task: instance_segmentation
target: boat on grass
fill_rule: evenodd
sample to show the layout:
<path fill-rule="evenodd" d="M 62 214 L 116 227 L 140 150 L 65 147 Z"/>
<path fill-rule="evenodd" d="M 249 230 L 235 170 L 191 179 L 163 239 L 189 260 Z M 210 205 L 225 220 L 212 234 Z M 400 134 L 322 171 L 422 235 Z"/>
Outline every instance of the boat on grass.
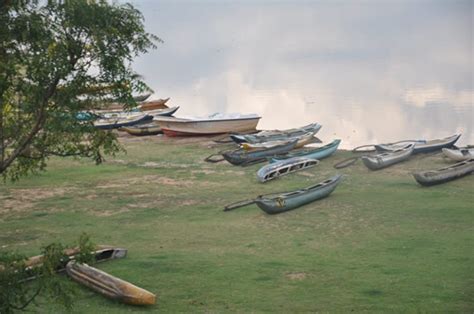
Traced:
<path fill-rule="evenodd" d="M 414 150 L 414 144 L 408 144 L 406 146 L 393 151 L 386 152 L 374 155 L 361 156 L 361 159 L 366 167 L 372 170 L 378 170 L 403 161 L 407 160 L 412 154 Z"/>
<path fill-rule="evenodd" d="M 440 139 L 416 141 L 413 142 L 414 144 L 413 154 L 434 152 L 443 148 L 449 148 L 453 146 L 459 138 L 460 138 L 461 134 L 456 134 L 454 135 Z M 400 145 L 384 144 L 380 144 L 378 145 L 374 145 L 377 151 L 391 151 L 400 149 Z"/>
<path fill-rule="evenodd" d="M 143 114 L 146 114 L 153 117 L 158 116 L 171 116 L 179 109 L 179 105 L 175 107 L 165 108 L 161 109 L 157 109 L 146 111 L 140 111 L 139 109 L 135 109 L 131 111 L 95 111 L 92 113 L 104 119 L 113 118 L 125 118 L 130 117 L 139 116 Z"/>
<path fill-rule="evenodd" d="M 442 168 L 437 170 L 433 170 L 418 172 L 413 174 L 416 181 L 420 184 L 424 186 L 429 186 L 444 183 L 452 180 L 457 179 L 474 172 L 474 159 L 470 159 L 468 160 L 462 161 L 447 167 Z"/>
<path fill-rule="evenodd" d="M 85 264 L 78 263 L 72 261 L 67 264 L 66 269 L 67 274 L 75 281 L 111 299 L 113 299 L 126 304 L 137 305 L 153 305 L 156 301 L 156 295 L 146 290 L 121 279 L 113 276 L 105 272 Z"/>
<path fill-rule="evenodd" d="M 190 117 L 186 118 L 170 117 L 155 117 L 154 119 L 161 127 L 165 135 L 170 136 L 185 136 L 210 135 L 234 132 L 242 132 L 255 130 L 258 123 L 261 117 L 255 114 L 249 114 L 245 115 L 237 114 L 230 114 L 226 115 L 217 113 L 206 117 Z"/>
<path fill-rule="evenodd" d="M 143 136 L 154 135 L 163 133 L 160 126 L 156 123 L 154 122 L 150 122 L 152 123 L 140 124 L 127 127 L 122 127 L 117 130 L 121 131 L 125 131 L 131 135 L 138 136 Z"/>
<path fill-rule="evenodd" d="M 320 160 L 324 158 L 328 157 L 334 153 L 337 149 L 342 140 L 337 139 L 332 142 L 323 146 L 315 148 L 304 148 L 299 150 L 295 150 L 291 151 L 284 155 L 279 155 L 273 158 L 269 161 L 272 163 L 283 160 L 295 157 L 303 157 Z"/>
<path fill-rule="evenodd" d="M 141 114 L 128 117 L 120 118 L 99 119 L 93 122 L 95 127 L 101 129 L 116 129 L 121 127 L 125 127 L 143 123 L 147 121 L 153 120 L 153 116 L 148 115 L 142 112 Z"/>
<path fill-rule="evenodd" d="M 298 128 L 283 130 L 269 130 L 261 131 L 255 134 L 231 134 L 230 137 L 234 142 L 238 144 L 247 143 L 262 143 L 274 141 L 290 141 L 306 135 L 308 133 L 312 133 L 314 137 L 314 135 L 320 130 L 322 126 L 317 123 L 314 123 Z"/>
<path fill-rule="evenodd" d="M 462 161 L 474 158 L 474 148 L 463 148 L 455 149 L 443 148 L 442 151 L 445 156 L 453 160 L 458 161 Z"/>
<path fill-rule="evenodd" d="M 303 157 L 294 157 L 292 158 L 268 164 L 259 169 L 257 173 L 257 177 L 259 181 L 263 183 L 291 173 L 313 167 L 319 164 L 319 160 Z"/>
<path fill-rule="evenodd" d="M 268 148 L 274 146 L 281 145 L 285 143 L 293 140 L 297 140 L 297 142 L 295 146 L 295 148 L 300 148 L 308 144 L 313 143 L 318 140 L 314 137 L 314 132 L 309 132 L 301 136 L 289 139 L 272 141 L 259 143 L 241 143 L 241 147 L 247 150 L 251 150 L 261 148 Z"/>
<path fill-rule="evenodd" d="M 340 182 L 342 177 L 341 175 L 337 175 L 317 184 L 294 191 L 278 193 L 274 193 L 258 196 L 256 199 L 243 201 L 231 204 L 225 207 L 224 211 L 227 211 L 244 206 L 250 205 L 255 203 L 261 210 L 268 214 L 276 214 L 291 210 L 323 198 L 326 197 L 333 192 Z"/>
<path fill-rule="evenodd" d="M 243 166 L 260 162 L 265 161 L 267 158 L 288 152 L 294 148 L 297 142 L 295 139 L 294 141 L 285 143 L 281 145 L 275 146 L 268 148 L 264 148 L 248 151 L 244 149 L 239 149 L 222 153 L 223 158 L 233 165 L 239 165 Z"/>

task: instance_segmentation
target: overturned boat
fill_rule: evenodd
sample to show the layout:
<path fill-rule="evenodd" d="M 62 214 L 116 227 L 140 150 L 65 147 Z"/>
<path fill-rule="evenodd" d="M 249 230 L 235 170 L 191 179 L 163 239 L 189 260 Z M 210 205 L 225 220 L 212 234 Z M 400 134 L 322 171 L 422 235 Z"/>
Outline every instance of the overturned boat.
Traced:
<path fill-rule="evenodd" d="M 443 148 L 442 151 L 445 156 L 453 160 L 458 161 L 462 161 L 474 158 L 474 148 L 463 148 L 455 149 Z"/>
<path fill-rule="evenodd" d="M 320 183 L 305 188 L 290 192 L 276 193 L 258 196 L 256 199 L 243 201 L 231 204 L 225 207 L 224 211 L 228 211 L 237 208 L 255 203 L 258 207 L 268 214 L 276 214 L 291 210 L 320 199 L 326 197 L 333 192 L 341 180 L 342 176 L 340 175 L 336 175 Z"/>
<path fill-rule="evenodd" d="M 125 131 L 131 135 L 137 136 L 141 136 L 154 135 L 163 133 L 160 126 L 156 123 L 154 122 L 150 122 L 152 123 L 140 124 L 136 125 L 127 127 L 122 127 L 117 130 L 121 131 Z"/>
<path fill-rule="evenodd" d="M 248 151 L 244 149 L 239 149 L 227 152 L 222 153 L 223 158 L 233 165 L 247 165 L 263 161 L 265 161 L 267 158 L 286 153 L 294 148 L 297 142 L 296 140 L 268 148 L 264 148 Z"/>
<path fill-rule="evenodd" d="M 296 157 L 277 162 L 268 164 L 259 169 L 257 173 L 257 177 L 259 181 L 263 183 L 291 173 L 313 167 L 319 164 L 319 160 L 303 157 Z"/>
<path fill-rule="evenodd" d="M 474 172 L 474 159 L 470 159 L 451 165 L 452 166 L 442 168 L 437 170 L 433 170 L 418 172 L 413 174 L 416 181 L 420 184 L 425 186 L 429 186 L 444 183 L 464 176 Z"/>
<path fill-rule="evenodd" d="M 155 117 L 154 119 L 161 127 L 165 135 L 170 136 L 185 136 L 210 135 L 234 132 L 243 132 L 255 130 L 258 123 L 261 117 L 255 114 L 249 114 L 245 115 L 239 114 L 230 114 L 226 115 L 220 114 L 214 114 L 207 117 L 184 117 L 180 118 L 176 117 Z"/>
<path fill-rule="evenodd" d="M 306 135 L 306 134 L 311 133 L 314 135 L 320 130 L 322 126 L 317 123 L 313 123 L 308 125 L 298 128 L 283 130 L 268 130 L 259 132 L 255 134 L 231 134 L 230 137 L 234 142 L 238 144 L 247 143 L 262 143 L 274 141 L 290 141 Z"/>
<path fill-rule="evenodd" d="M 403 161 L 407 160 L 412 154 L 414 150 L 414 144 L 409 144 L 404 147 L 396 150 L 375 155 L 361 156 L 361 158 L 366 167 L 372 170 L 378 170 Z"/>
<path fill-rule="evenodd" d="M 320 160 L 329 156 L 336 152 L 338 147 L 342 140 L 337 139 L 332 142 L 326 145 L 320 147 L 314 148 L 306 148 L 299 150 L 295 150 L 291 151 L 284 155 L 280 155 L 272 158 L 270 162 L 275 162 L 295 157 L 303 157 Z"/>
<path fill-rule="evenodd" d="M 413 141 L 414 147 L 413 154 L 420 153 L 427 153 L 439 150 L 443 148 L 448 148 L 453 146 L 459 138 L 460 138 L 461 134 L 456 134 L 445 138 L 430 140 L 426 141 L 426 140 Z M 378 145 L 374 145 L 377 151 L 392 151 L 400 149 L 400 145 L 386 144 L 380 144 Z"/>
<path fill-rule="evenodd" d="M 75 281 L 107 297 L 121 302 L 126 304 L 139 305 L 153 305 L 156 301 L 156 295 L 146 290 L 136 286 L 130 283 L 86 264 L 82 264 L 72 261 L 67 264 L 66 269 L 67 274 Z"/>

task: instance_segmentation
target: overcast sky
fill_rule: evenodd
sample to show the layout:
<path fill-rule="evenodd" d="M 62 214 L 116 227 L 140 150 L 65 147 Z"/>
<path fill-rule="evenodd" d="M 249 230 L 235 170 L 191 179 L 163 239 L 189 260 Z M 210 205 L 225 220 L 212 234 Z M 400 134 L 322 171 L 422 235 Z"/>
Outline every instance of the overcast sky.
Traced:
<path fill-rule="evenodd" d="M 319 135 L 323 140 L 342 139 L 346 148 L 362 144 L 403 139 L 444 137 L 462 131 L 464 144 L 474 144 L 473 65 L 473 1 L 193 1 L 131 1 L 144 14 L 146 30 L 165 40 L 157 49 L 135 61 L 135 68 L 155 91 L 155 98 L 171 97 L 170 104 L 182 106 L 176 115 L 205 115 L 217 112 L 257 113 L 263 116 L 258 128 L 290 128 L 317 121 L 324 126 Z"/>

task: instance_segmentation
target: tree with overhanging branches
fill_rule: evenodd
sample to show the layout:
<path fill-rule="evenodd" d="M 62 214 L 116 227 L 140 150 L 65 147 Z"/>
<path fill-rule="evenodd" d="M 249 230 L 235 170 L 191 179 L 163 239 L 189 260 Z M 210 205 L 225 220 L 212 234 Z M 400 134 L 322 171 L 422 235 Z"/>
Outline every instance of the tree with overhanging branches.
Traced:
<path fill-rule="evenodd" d="M 151 90 L 131 67 L 133 58 L 154 48 L 161 39 L 145 31 L 142 14 L 130 4 L 109 3 L 103 0 L 52 0 L 48 1 L 28 0 L 0 0 L 0 173 L 4 179 L 17 179 L 21 176 L 44 169 L 47 159 L 52 156 L 72 156 L 92 158 L 96 163 L 102 163 L 104 154 L 113 154 L 121 150 L 114 133 L 97 130 L 91 121 L 79 121 L 77 117 L 79 113 L 99 107 L 112 99 L 130 109 L 137 105 L 132 94 Z"/>

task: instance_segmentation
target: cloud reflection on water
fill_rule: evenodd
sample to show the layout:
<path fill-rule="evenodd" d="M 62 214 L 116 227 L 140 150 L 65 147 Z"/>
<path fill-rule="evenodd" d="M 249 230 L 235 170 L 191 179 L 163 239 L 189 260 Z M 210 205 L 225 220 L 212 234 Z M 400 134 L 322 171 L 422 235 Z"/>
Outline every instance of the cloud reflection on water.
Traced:
<path fill-rule="evenodd" d="M 181 106 L 179 114 L 205 115 L 215 112 L 255 112 L 263 115 L 259 128 L 289 128 L 316 121 L 324 125 L 319 137 L 328 141 L 339 136 L 345 148 L 368 143 L 405 139 L 445 137 L 459 131 L 463 133 L 462 144 L 474 144 L 473 80 L 472 39 L 472 1 L 439 2 L 435 1 L 405 2 L 401 1 L 373 2 L 346 1 L 287 2 L 173 2 L 133 1 L 144 14 L 147 30 L 164 39 L 165 43 L 149 54 L 139 58 L 135 64 L 137 70 L 157 93 L 156 97 L 172 97 L 172 103 Z"/>

